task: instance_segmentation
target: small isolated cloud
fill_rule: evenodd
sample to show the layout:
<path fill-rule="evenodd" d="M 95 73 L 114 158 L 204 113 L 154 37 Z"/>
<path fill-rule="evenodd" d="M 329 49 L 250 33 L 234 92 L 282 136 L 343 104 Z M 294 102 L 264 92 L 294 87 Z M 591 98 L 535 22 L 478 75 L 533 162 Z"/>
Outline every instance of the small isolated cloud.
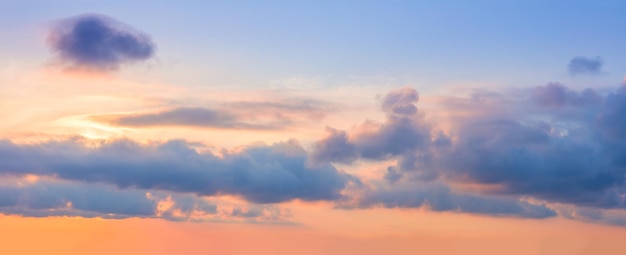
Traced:
<path fill-rule="evenodd" d="M 577 56 L 570 60 L 570 62 L 568 66 L 568 70 L 572 76 L 573 75 L 588 74 L 593 75 L 602 74 L 602 69 L 604 62 L 602 58 L 597 56 L 592 58 L 583 56 Z"/>
<path fill-rule="evenodd" d="M 65 67 L 72 69 L 103 71 L 117 70 L 121 65 L 147 60 L 153 56 L 156 47 L 149 36 L 131 27 L 104 15 L 96 14 L 86 14 L 61 20 L 50 30 L 48 41 L 48 45 L 56 55 L 58 61 Z"/>

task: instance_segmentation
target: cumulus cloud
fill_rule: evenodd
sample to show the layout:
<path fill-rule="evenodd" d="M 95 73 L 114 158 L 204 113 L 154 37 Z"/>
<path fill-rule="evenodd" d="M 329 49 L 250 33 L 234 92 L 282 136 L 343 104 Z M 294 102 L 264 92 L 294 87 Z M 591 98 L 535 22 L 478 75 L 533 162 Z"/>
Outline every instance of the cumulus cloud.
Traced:
<path fill-rule="evenodd" d="M 316 142 L 312 154 L 312 160 L 316 162 L 331 162 L 350 163 L 356 160 L 358 157 L 355 145 L 348 140 L 348 136 L 346 132 L 330 128 L 327 128 L 328 136 L 322 140 Z"/>
<path fill-rule="evenodd" d="M 594 222 L 619 223 L 626 209 L 626 88 L 622 87 L 608 94 L 589 89 L 578 91 L 557 83 L 510 93 L 486 93 L 443 102 L 442 108 L 464 114 L 450 115 L 445 132 L 434 122 L 429 122 L 417 105 L 419 97 L 415 89 L 405 88 L 392 91 L 382 98 L 381 109 L 386 115 L 382 122 L 368 121 L 349 130 L 328 129 L 328 136 L 314 143 L 310 154 L 294 141 L 265 145 L 248 146 L 234 152 L 224 151 L 220 154 L 200 153 L 183 141 L 143 144 L 127 140 L 104 142 L 94 147 L 85 146 L 79 139 L 31 144 L 18 144 L 8 141 L 0 141 L 0 173 L 16 176 L 31 174 L 52 177 L 73 182 L 109 184 L 125 190 L 136 189 L 204 196 L 235 195 L 250 203 L 268 204 L 293 200 L 316 201 L 330 201 L 343 208 L 397 207 L 406 208 L 428 208 L 440 211 L 536 218 L 552 217 L 556 215 Z M 359 160 L 393 162 L 377 177 L 357 177 L 338 170 L 331 162 L 349 164 Z M 273 217 L 271 211 L 253 207 L 232 207 L 225 213 L 238 218 Z M 15 205 L 10 196 L 0 196 L 0 204 Z"/>
<path fill-rule="evenodd" d="M 575 106 L 586 106 L 600 103 L 602 98 L 594 89 L 586 89 L 581 92 L 574 91 L 559 83 L 549 83 L 544 86 L 540 86 L 533 89 L 531 95 L 535 102 L 542 106 L 554 107 Z"/>
<path fill-rule="evenodd" d="M 546 124 L 523 124 L 518 122 L 501 120 L 467 124 L 449 153 L 441 154 L 438 160 L 441 173 L 447 178 L 456 181 L 472 182 L 481 184 L 500 185 L 501 189 L 496 192 L 507 194 L 528 195 L 549 201 L 568 203 L 605 208 L 625 208 L 624 200 L 619 198 L 624 192 L 624 169 L 614 164 L 602 148 L 605 144 L 592 142 L 591 137 L 575 137 L 552 133 L 552 128 Z M 576 136 L 582 134 L 570 134 Z"/>
<path fill-rule="evenodd" d="M 571 59 L 567 67 L 570 74 L 573 75 L 588 74 L 593 75 L 602 74 L 602 69 L 604 62 L 601 57 L 592 57 L 578 56 Z"/>
<path fill-rule="evenodd" d="M 391 92 L 384 97 L 381 109 L 388 115 L 385 123 L 380 123 L 369 121 L 355 128 L 351 134 L 329 128 L 329 136 L 315 143 L 312 155 L 313 160 L 319 162 L 327 161 L 348 163 L 360 158 L 379 160 L 424 148 L 431 144 L 430 127 L 420 116 L 414 103 L 418 101 L 418 94 L 413 88 L 403 88 Z"/>
<path fill-rule="evenodd" d="M 103 71 L 117 70 L 121 65 L 144 61 L 152 57 L 155 51 L 155 45 L 148 35 L 109 17 L 99 14 L 86 14 L 59 21 L 50 31 L 48 39 L 48 45 L 56 55 L 59 62 L 66 67 L 74 69 L 81 69 Z"/>
<path fill-rule="evenodd" d="M 603 95 L 592 89 L 576 91 L 556 82 L 543 86 L 515 93 L 488 93 L 486 99 L 482 96 L 451 100 L 449 111 L 461 111 L 465 114 L 451 117 L 447 134 L 436 129 L 436 123 L 426 123 L 412 105 L 418 101 L 415 92 L 405 89 L 392 91 L 385 98 L 382 110 L 387 114 L 386 122 L 373 124 L 347 131 L 329 129 L 329 136 L 315 143 L 312 158 L 321 161 L 349 163 L 358 160 L 397 160 L 384 173 L 384 183 L 375 185 L 360 198 L 360 206 L 382 205 L 388 207 L 421 207 L 426 204 L 435 210 L 455 210 L 464 212 L 488 214 L 515 214 L 527 217 L 547 217 L 556 213 L 547 207 L 528 204 L 522 199 L 529 198 L 546 203 L 565 204 L 580 208 L 590 208 L 596 210 L 626 210 L 626 121 L 626 89 L 620 88 L 614 92 Z M 456 190 L 441 189 L 431 183 L 458 184 Z M 482 187 L 466 195 L 463 185 Z M 498 212 L 492 208 L 499 208 L 504 211 Z"/>
<path fill-rule="evenodd" d="M 591 88 L 576 92 L 560 84 L 549 84 L 530 91 L 530 101 L 521 100 L 513 104 L 499 105 L 500 108 L 511 108 L 509 116 L 487 114 L 480 117 L 456 119 L 454 124 L 453 143 L 446 149 L 432 149 L 434 157 L 429 168 L 448 181 L 476 183 L 486 185 L 497 185 L 499 189 L 491 192 L 531 197 L 557 203 L 564 203 L 595 208 L 612 208 L 625 209 L 624 195 L 626 194 L 625 179 L 626 170 L 624 162 L 626 147 L 621 135 L 624 127 L 619 116 L 626 114 L 626 107 L 619 106 L 626 103 L 626 94 L 623 88 L 602 96 Z"/>
<path fill-rule="evenodd" d="M 0 173 L 14 174 L 32 174 L 44 176 L 53 176 L 66 180 L 112 184 L 122 188 L 134 188 L 189 193 L 205 196 L 224 195 L 235 195 L 254 203 L 275 203 L 297 199 L 309 201 L 324 200 L 334 200 L 341 197 L 340 193 L 347 183 L 356 179 L 327 164 L 310 167 L 306 164 L 307 154 L 302 147 L 293 141 L 266 146 L 251 146 L 234 153 L 225 152 L 220 156 L 208 153 L 199 153 L 184 141 L 170 141 L 162 144 L 142 145 L 129 140 L 121 140 L 105 143 L 95 148 L 88 147 L 79 141 L 71 140 L 31 145 L 19 145 L 6 141 L 0 142 Z"/>

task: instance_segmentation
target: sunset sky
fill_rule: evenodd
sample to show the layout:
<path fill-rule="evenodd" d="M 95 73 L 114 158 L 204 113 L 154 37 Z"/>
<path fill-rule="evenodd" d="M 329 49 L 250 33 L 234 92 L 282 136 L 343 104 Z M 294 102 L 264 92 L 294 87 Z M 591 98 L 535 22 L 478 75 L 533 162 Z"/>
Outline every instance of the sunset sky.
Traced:
<path fill-rule="evenodd" d="M 625 254 L 626 229 L 626 1 L 577 1 L 528 0 L 432 1 L 387 0 L 331 1 L 0 0 L 0 241 L 0 254 L 146 254 L 155 255 L 178 254 L 359 254 Z"/>

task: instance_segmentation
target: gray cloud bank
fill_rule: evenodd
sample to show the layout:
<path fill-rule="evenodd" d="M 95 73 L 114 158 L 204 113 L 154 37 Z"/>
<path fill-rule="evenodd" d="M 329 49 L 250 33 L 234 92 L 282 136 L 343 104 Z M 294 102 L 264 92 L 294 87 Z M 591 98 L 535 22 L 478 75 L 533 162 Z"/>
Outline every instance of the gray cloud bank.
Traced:
<path fill-rule="evenodd" d="M 573 75 L 594 75 L 601 74 L 604 63 L 603 59 L 600 57 L 593 57 L 577 56 L 570 60 L 570 62 L 567 67 L 570 74 Z"/>
<path fill-rule="evenodd" d="M 116 115 L 107 115 L 91 116 L 92 120 L 117 126 L 136 127 L 147 127 L 170 126 L 226 129 L 275 130 L 279 130 L 321 119 L 335 107 L 327 103 L 313 100 L 285 100 L 273 102 L 258 102 L 250 101 L 223 103 L 211 108 L 203 107 L 177 107 L 156 112 Z"/>
<path fill-rule="evenodd" d="M 394 182 L 392 186 L 387 183 L 377 181 L 373 183 L 373 187 L 367 188 L 360 192 L 355 201 L 348 203 L 341 204 L 342 207 L 349 208 L 369 208 L 374 207 L 397 208 L 420 208 L 425 207 L 433 211 L 442 212 L 453 212 L 477 214 L 496 216 L 510 216 L 524 218 L 534 218 L 539 219 L 557 216 L 557 212 L 543 203 L 531 203 L 522 199 L 500 196 L 475 194 L 464 192 L 455 192 L 446 184 L 439 182 L 425 182 L 413 180 L 408 181 L 403 180 Z"/>
<path fill-rule="evenodd" d="M 289 218 L 281 209 L 274 206 L 257 205 L 235 206 L 208 200 L 192 194 L 184 194 L 142 189 L 119 189 L 109 184 L 77 182 L 51 179 L 35 180 L 27 180 L 16 178 L 4 178 L 0 190 L 0 213 L 33 217 L 64 216 L 95 217 L 108 219 L 139 218 L 159 218 L 174 221 L 215 221 L 222 222 L 237 221 L 252 222 L 277 223 L 284 222 Z"/>
<path fill-rule="evenodd" d="M 313 201 L 329 201 L 341 208 L 368 208 L 372 207 L 407 208 L 427 207 L 432 210 L 532 218 L 544 218 L 559 215 L 580 220 L 618 224 L 626 222 L 626 201 L 626 86 L 604 94 L 591 89 L 576 91 L 556 82 L 513 93 L 478 93 L 468 98 L 448 98 L 439 105 L 448 112 L 445 131 L 436 121 L 427 121 L 424 112 L 417 107 L 419 96 L 415 89 L 405 88 L 392 91 L 382 98 L 381 109 L 387 116 L 383 122 L 368 121 L 349 130 L 328 129 L 328 136 L 314 143 L 309 153 L 295 141 L 266 145 L 248 146 L 237 152 L 224 152 L 220 155 L 198 152 L 187 142 L 175 141 L 153 144 L 141 144 L 127 140 L 108 141 L 91 148 L 79 140 L 54 141 L 35 144 L 18 144 L 8 141 L 0 141 L 0 173 L 12 176 L 32 174 L 79 183 L 97 183 L 116 186 L 117 190 L 133 192 L 138 189 L 198 196 L 235 195 L 251 203 L 279 203 L 292 200 Z M 352 164 L 357 161 L 396 161 L 387 167 L 382 179 L 360 178 L 337 169 L 332 163 Z M 258 210 L 232 210 L 231 214 L 242 217 L 258 215 Z M 122 209 L 111 208 L 101 212 L 95 208 L 94 213 L 104 213 L 111 210 L 120 215 L 126 214 Z M 12 190 L 0 190 L 0 203 L 8 203 L 1 193 L 11 194 Z M 148 200 L 145 208 L 152 208 Z M 142 207 L 134 210 L 139 215 Z"/>
<path fill-rule="evenodd" d="M 327 137 L 315 143 L 312 155 L 314 161 L 349 163 L 359 160 L 397 160 L 395 165 L 390 165 L 385 175 L 386 182 L 374 186 L 359 204 L 376 204 L 388 207 L 422 207 L 427 201 L 431 208 L 456 208 L 462 212 L 497 213 L 489 207 L 498 205 L 498 199 L 485 204 L 484 195 L 534 199 L 548 203 L 572 205 L 590 210 L 626 210 L 626 86 L 604 96 L 592 89 L 576 91 L 556 82 L 518 93 L 506 94 L 478 94 L 466 99 L 453 99 L 444 103 L 450 112 L 464 112 L 451 118 L 452 126 L 448 132 L 438 130 L 435 123 L 427 123 L 414 104 L 418 101 L 415 90 L 406 88 L 390 92 L 383 100 L 382 109 L 387 115 L 386 121 L 379 123 L 369 121 L 348 131 L 330 129 Z M 557 212 L 545 206 L 525 205 L 509 201 L 496 207 L 503 211 L 516 210 L 522 215 L 549 216 Z M 476 195 L 459 195 L 461 191 L 432 193 L 422 188 L 441 182 L 450 184 L 477 185 L 484 188 L 472 191 Z"/>
<path fill-rule="evenodd" d="M 351 177 L 339 171 L 330 164 L 326 164 L 312 168 L 306 165 L 307 153 L 294 142 L 279 143 L 269 146 L 253 146 L 237 153 L 226 153 L 222 156 L 198 153 L 183 141 L 172 141 L 162 144 L 144 146 L 128 140 L 118 140 L 93 149 L 85 147 L 81 142 L 72 141 L 52 142 L 34 145 L 19 145 L 6 141 L 0 142 L 0 173 L 17 175 L 32 174 L 82 182 L 95 182 L 112 184 L 122 188 L 131 188 L 152 189 L 195 194 L 204 196 L 223 195 L 235 195 L 254 203 L 275 203 L 297 199 L 309 201 L 337 199 Z"/>

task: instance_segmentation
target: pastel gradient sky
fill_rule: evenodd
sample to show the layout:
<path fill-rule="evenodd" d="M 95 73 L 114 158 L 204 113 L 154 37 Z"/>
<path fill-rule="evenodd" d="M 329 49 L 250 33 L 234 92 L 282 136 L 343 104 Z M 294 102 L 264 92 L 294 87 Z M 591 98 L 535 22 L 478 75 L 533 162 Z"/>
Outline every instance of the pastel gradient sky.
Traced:
<path fill-rule="evenodd" d="M 0 201 L 0 254 L 549 254 L 624 254 L 626 237 L 626 66 L 625 1 L 416 1 L 394 0 L 337 1 L 242 1 L 0 0 Z"/>

